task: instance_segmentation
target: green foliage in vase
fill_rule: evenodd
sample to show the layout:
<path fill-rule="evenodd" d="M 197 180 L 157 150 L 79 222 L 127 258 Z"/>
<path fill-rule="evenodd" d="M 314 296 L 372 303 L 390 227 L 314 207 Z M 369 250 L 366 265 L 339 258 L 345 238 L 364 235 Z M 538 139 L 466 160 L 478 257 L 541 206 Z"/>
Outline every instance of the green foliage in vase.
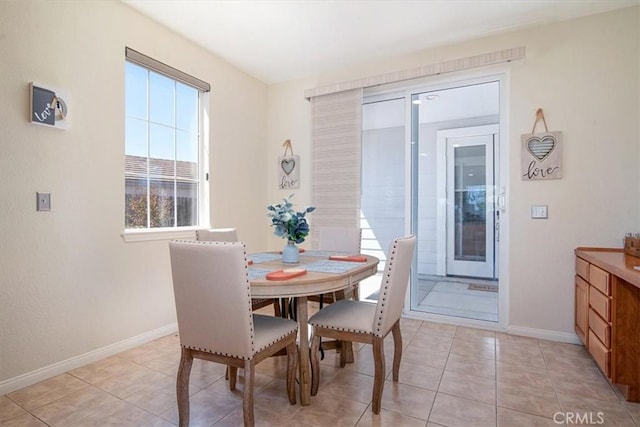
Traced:
<path fill-rule="evenodd" d="M 304 242 L 310 231 L 309 225 L 305 215 L 314 211 L 316 207 L 308 207 L 302 211 L 295 211 L 290 200 L 293 196 L 293 193 L 287 198 L 283 199 L 281 203 L 267 206 L 268 216 L 271 220 L 271 225 L 274 229 L 274 234 L 279 237 L 292 241 L 298 244 Z"/>

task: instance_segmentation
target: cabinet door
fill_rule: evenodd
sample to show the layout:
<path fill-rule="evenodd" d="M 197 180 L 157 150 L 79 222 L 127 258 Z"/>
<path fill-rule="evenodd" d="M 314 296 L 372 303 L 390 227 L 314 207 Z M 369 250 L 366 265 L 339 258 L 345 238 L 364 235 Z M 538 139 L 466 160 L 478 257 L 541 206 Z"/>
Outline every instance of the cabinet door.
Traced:
<path fill-rule="evenodd" d="M 576 275 L 575 278 L 575 329 L 576 333 L 585 346 L 588 346 L 588 309 L 589 305 L 588 292 L 588 283 L 583 280 L 580 276 Z"/>

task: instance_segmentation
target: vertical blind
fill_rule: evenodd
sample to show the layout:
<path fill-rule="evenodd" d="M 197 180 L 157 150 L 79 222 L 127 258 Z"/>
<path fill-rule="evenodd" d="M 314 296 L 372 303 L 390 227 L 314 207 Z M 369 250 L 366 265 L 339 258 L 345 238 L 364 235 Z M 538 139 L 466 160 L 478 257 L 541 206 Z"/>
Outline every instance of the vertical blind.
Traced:
<path fill-rule="evenodd" d="M 312 205 L 316 207 L 314 214 L 314 225 L 312 229 L 312 241 L 317 245 L 318 239 L 317 229 L 324 226 L 359 227 L 361 176 L 361 128 L 362 88 L 335 93 L 311 98 L 312 120 L 312 174 L 311 197 Z"/>

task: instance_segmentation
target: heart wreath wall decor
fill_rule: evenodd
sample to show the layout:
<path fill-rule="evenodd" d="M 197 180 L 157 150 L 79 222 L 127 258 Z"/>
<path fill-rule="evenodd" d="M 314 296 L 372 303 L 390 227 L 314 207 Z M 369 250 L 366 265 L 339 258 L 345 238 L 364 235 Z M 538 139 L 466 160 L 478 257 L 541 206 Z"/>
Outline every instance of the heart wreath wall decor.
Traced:
<path fill-rule="evenodd" d="M 536 113 L 536 117 L 531 134 L 522 134 L 521 139 L 522 146 L 521 153 L 521 180 L 533 180 L 556 179 L 562 178 L 562 132 L 556 131 L 549 133 L 543 111 L 540 107 Z M 535 133 L 535 129 L 537 124 L 541 119 L 545 128 L 545 133 Z"/>
<path fill-rule="evenodd" d="M 283 156 L 279 156 L 277 168 L 278 172 L 278 183 L 279 189 L 294 189 L 299 188 L 300 184 L 299 175 L 300 160 L 298 155 L 294 155 L 291 142 L 289 139 L 282 144 L 285 149 Z"/>

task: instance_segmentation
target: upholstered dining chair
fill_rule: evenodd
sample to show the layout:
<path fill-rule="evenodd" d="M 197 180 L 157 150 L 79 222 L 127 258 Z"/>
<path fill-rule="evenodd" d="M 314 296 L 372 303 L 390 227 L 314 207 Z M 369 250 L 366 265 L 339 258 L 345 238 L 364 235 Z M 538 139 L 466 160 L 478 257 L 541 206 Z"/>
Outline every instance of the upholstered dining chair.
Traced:
<path fill-rule="evenodd" d="M 374 383 L 372 395 L 372 410 L 376 415 L 380 412 L 385 373 L 384 339 L 391 331 L 394 338 L 393 381 L 398 381 L 400 362 L 402 355 L 402 341 L 400 327 L 400 320 L 405 294 L 407 288 L 416 240 L 415 235 L 403 238 L 395 239 L 389 247 L 386 265 L 376 305 L 364 301 L 340 300 L 319 311 L 308 320 L 313 328 L 313 335 L 311 351 L 312 377 L 311 395 L 316 395 L 318 390 L 320 370 L 318 352 L 321 337 L 327 337 L 342 341 L 343 349 L 347 342 L 358 342 L 372 345 L 374 361 Z M 346 351 L 341 351 L 341 366 L 344 366 L 343 359 Z"/>
<path fill-rule="evenodd" d="M 266 358 L 284 349 L 287 354 L 287 392 L 290 403 L 295 405 L 295 376 L 297 356 L 296 341 L 298 327 L 295 321 L 283 318 L 252 313 L 250 290 L 247 269 L 246 246 L 240 242 L 170 241 L 169 246 L 181 352 L 181 357 L 177 377 L 177 397 L 180 426 L 189 426 L 189 379 L 193 358 L 197 358 L 227 365 L 230 370 L 230 390 L 235 390 L 237 368 L 244 368 L 243 412 L 245 426 L 254 426 L 253 396 L 255 365 Z"/>
<path fill-rule="evenodd" d="M 331 226 L 320 226 L 318 229 L 318 250 L 333 252 L 339 252 L 351 255 L 360 253 L 361 249 L 361 228 L 357 227 Z M 319 303 L 319 309 L 323 308 L 325 304 L 330 304 L 338 300 L 347 299 L 351 298 L 355 300 L 359 300 L 359 283 L 355 282 L 350 288 L 320 295 L 312 295 L 308 297 L 308 301 Z M 339 352 L 342 351 L 341 360 L 342 366 L 346 363 L 352 363 L 354 359 L 352 345 L 348 342 L 343 350 L 340 341 L 330 341 L 322 344 L 319 351 L 324 359 L 324 350 L 329 350 L 334 349 Z"/>
<path fill-rule="evenodd" d="M 214 228 L 212 229 L 202 229 L 196 230 L 196 240 L 201 241 L 209 241 L 232 242 L 238 242 L 238 234 L 236 228 Z"/>
<path fill-rule="evenodd" d="M 323 226 L 318 228 L 319 237 L 318 246 L 318 250 L 336 252 L 342 252 L 350 254 L 358 254 L 361 250 L 361 228 L 354 227 Z M 322 297 L 322 303 L 331 303 L 337 300 L 348 298 L 359 299 L 359 286 L 356 282 L 351 289 L 336 292 L 332 294 L 324 294 Z M 317 297 L 309 297 L 310 301 L 315 301 Z"/>
<path fill-rule="evenodd" d="M 202 229 L 196 230 L 196 240 L 201 241 L 235 242 L 238 242 L 238 237 L 237 228 L 214 228 L 212 229 Z M 257 310 L 261 308 L 273 305 L 274 309 L 274 316 L 281 316 L 281 310 L 279 301 L 276 299 L 268 299 L 262 298 L 260 299 L 253 299 L 252 304 L 253 310 Z"/>

